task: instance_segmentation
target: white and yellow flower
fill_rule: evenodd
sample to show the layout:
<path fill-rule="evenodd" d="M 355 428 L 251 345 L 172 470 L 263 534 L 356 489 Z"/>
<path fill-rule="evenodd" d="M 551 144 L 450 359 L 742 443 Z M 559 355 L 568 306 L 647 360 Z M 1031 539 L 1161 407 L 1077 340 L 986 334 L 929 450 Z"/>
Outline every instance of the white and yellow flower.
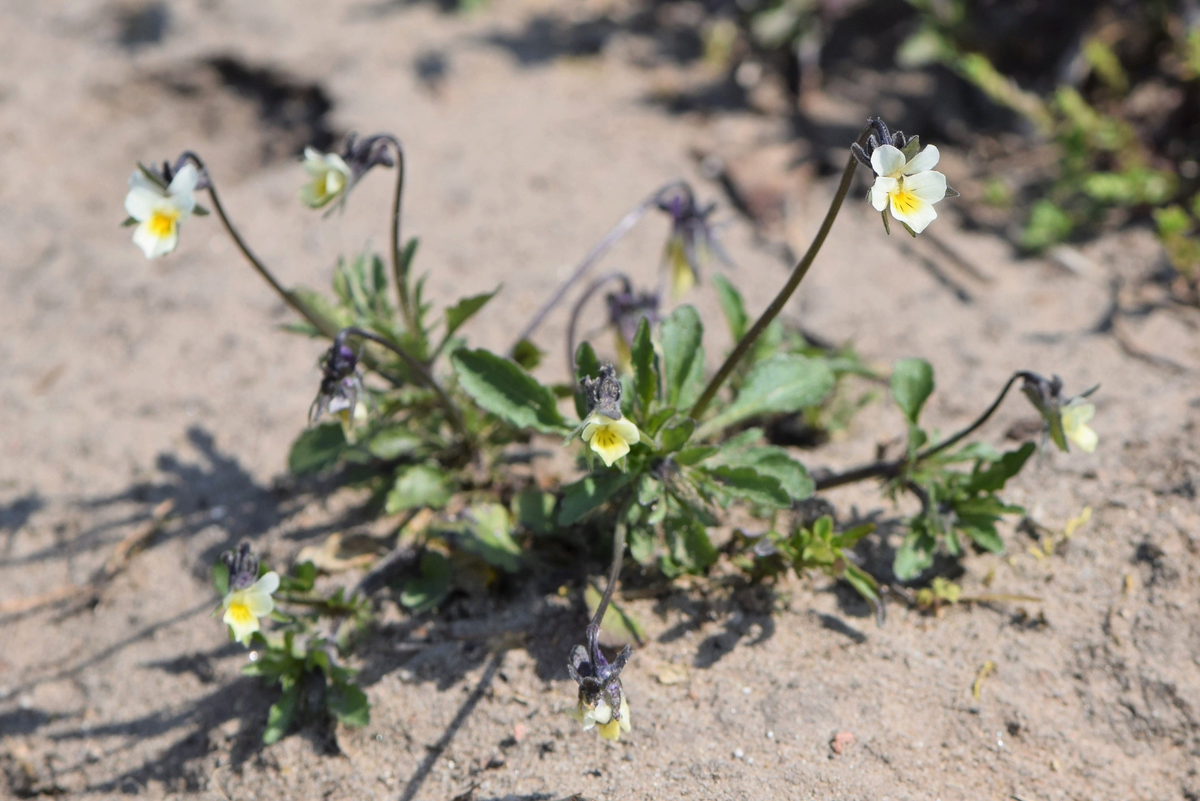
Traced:
<path fill-rule="evenodd" d="M 582 432 L 582 439 L 588 443 L 591 449 L 600 456 L 607 466 L 611 467 L 614 462 L 628 454 L 632 445 L 640 441 L 639 431 L 636 425 L 624 417 L 614 419 L 600 412 L 593 412 L 585 422 Z"/>
<path fill-rule="evenodd" d="M 1095 412 L 1094 404 L 1082 402 L 1076 398 L 1061 409 L 1061 417 L 1063 433 L 1067 439 L 1079 446 L 1082 450 L 1088 453 L 1093 453 L 1098 444 L 1098 435 L 1087 423 L 1091 420 Z"/>
<path fill-rule="evenodd" d="M 353 172 L 341 156 L 331 153 L 324 154 L 310 147 L 306 147 L 303 167 L 309 175 L 311 180 L 300 190 L 301 201 L 307 206 L 314 209 L 321 208 L 338 198 L 348 189 Z"/>
<path fill-rule="evenodd" d="M 274 601 L 271 595 L 279 588 L 280 578 L 276 572 L 272 571 L 265 574 L 249 587 L 231 590 L 223 599 L 222 607 L 224 611 L 223 620 L 231 629 L 235 641 L 248 646 L 252 635 L 260 629 L 259 618 L 269 615 L 274 610 Z"/>
<path fill-rule="evenodd" d="M 889 211 L 892 217 L 906 225 L 914 233 L 921 233 L 937 216 L 934 205 L 947 196 L 947 181 L 943 174 L 932 169 L 939 161 L 939 150 L 931 144 L 908 159 L 900 149 L 890 144 L 881 144 L 871 153 L 870 162 L 877 177 L 870 191 L 870 202 L 877 211 Z"/>
<path fill-rule="evenodd" d="M 168 186 L 164 187 L 156 183 L 141 169 L 135 169 L 128 181 L 129 190 L 125 199 L 125 208 L 130 217 L 138 223 L 133 236 L 133 242 L 142 249 L 147 258 L 155 258 L 171 252 L 177 246 L 179 223 L 191 214 L 196 207 L 195 190 L 200 177 L 197 168 L 192 163 L 186 163 L 175 175 Z"/>
<path fill-rule="evenodd" d="M 600 735 L 606 740 L 617 741 L 622 731 L 627 732 L 631 731 L 630 715 L 627 700 L 623 694 L 621 698 L 619 716 L 614 717 L 613 708 L 602 696 L 594 706 L 589 706 L 581 697 L 576 707 L 568 712 L 570 716 L 582 725 L 585 731 L 597 728 Z"/>

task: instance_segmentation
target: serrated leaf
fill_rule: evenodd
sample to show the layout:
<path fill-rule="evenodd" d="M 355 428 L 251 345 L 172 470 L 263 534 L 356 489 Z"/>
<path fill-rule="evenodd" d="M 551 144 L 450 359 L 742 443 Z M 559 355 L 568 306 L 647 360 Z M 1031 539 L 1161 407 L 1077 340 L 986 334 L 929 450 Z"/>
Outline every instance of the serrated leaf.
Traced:
<path fill-rule="evenodd" d="M 453 495 L 451 478 L 431 465 L 417 464 L 404 467 L 397 471 L 395 481 L 386 498 L 385 510 L 389 515 L 404 510 L 425 507 L 438 509 L 445 505 Z"/>
<path fill-rule="evenodd" d="M 759 473 L 774 477 L 786 493 L 794 500 L 801 500 L 811 496 L 814 490 L 814 484 L 804 465 L 791 457 L 785 449 L 775 446 L 761 446 L 746 448 L 730 447 L 727 442 L 719 451 L 716 457 L 710 464 L 737 467 L 752 467 Z"/>
<path fill-rule="evenodd" d="M 717 292 L 718 300 L 730 331 L 732 339 L 736 342 L 741 339 L 747 330 L 749 321 L 741 294 L 728 279 L 719 273 L 712 276 L 712 283 Z"/>
<path fill-rule="evenodd" d="M 778 354 L 754 366 L 748 375 L 736 399 L 725 409 L 701 425 L 696 434 L 697 439 L 703 439 L 748 418 L 771 413 L 792 413 L 821 402 L 835 386 L 833 373 L 825 362 L 793 354 Z"/>
<path fill-rule="evenodd" d="M 649 322 L 644 316 L 641 321 L 631 349 L 634 392 L 643 420 L 648 416 L 652 402 L 660 395 L 658 361 L 651 338 Z"/>
<path fill-rule="evenodd" d="M 464 324 L 484 307 L 499 291 L 499 287 L 493 291 L 461 299 L 455 306 L 446 309 L 445 314 L 446 331 L 444 335 L 447 339 Z"/>
<path fill-rule="evenodd" d="M 666 388 L 666 404 L 676 408 L 689 408 L 700 395 L 704 387 L 704 372 L 703 325 L 695 308 L 690 305 L 683 305 L 676 308 L 662 324 L 661 335 L 663 354 L 663 371 Z"/>
<path fill-rule="evenodd" d="M 974 518 L 968 517 L 960 517 L 956 524 L 957 528 L 962 531 L 978 546 L 993 553 L 1000 553 L 1004 551 L 1004 544 L 991 518 L 985 517 Z"/>
<path fill-rule="evenodd" d="M 303 431 L 293 444 L 289 453 L 288 461 L 289 469 L 294 475 L 303 475 L 322 471 L 333 467 L 348 447 L 343 428 L 340 424 L 331 422 L 322 424 Z"/>
<path fill-rule="evenodd" d="M 553 393 L 514 363 L 483 349 L 471 350 L 461 349 L 454 352 L 451 358 L 462 388 L 480 407 L 520 429 L 532 429 L 544 433 L 562 434 L 566 427 L 563 419 L 558 411 Z"/>
<path fill-rule="evenodd" d="M 895 402 L 911 424 L 916 425 L 922 408 L 934 388 L 933 369 L 929 362 L 919 358 L 900 359 L 896 364 L 891 379 L 891 393 Z"/>
<path fill-rule="evenodd" d="M 589 475 L 563 488 L 563 494 L 558 516 L 559 524 L 564 526 L 573 524 L 609 500 L 635 477 L 633 474 L 613 471 L 608 471 L 595 475 Z"/>
<path fill-rule="evenodd" d="M 678 465 L 685 466 L 695 465 L 717 453 L 720 449 L 713 446 L 698 446 L 696 447 L 686 448 L 674 454 L 673 459 Z"/>

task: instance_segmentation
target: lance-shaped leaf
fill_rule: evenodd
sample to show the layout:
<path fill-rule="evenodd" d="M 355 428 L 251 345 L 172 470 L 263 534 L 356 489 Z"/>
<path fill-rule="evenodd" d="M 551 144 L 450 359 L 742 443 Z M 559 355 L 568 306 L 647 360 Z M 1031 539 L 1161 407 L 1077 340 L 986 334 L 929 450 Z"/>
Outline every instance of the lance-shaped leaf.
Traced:
<path fill-rule="evenodd" d="M 520 429 L 532 429 L 543 433 L 562 434 L 566 427 L 562 417 L 558 411 L 553 393 L 514 363 L 484 349 L 471 350 L 461 349 L 454 352 L 451 358 L 462 388 L 480 407 Z"/>
<path fill-rule="evenodd" d="M 563 488 L 563 495 L 558 518 L 560 525 L 571 525 L 610 499 L 623 487 L 635 478 L 635 474 L 613 471 L 608 471 L 595 475 L 590 475 Z"/>
<path fill-rule="evenodd" d="M 754 367 L 748 375 L 736 399 L 726 408 L 700 426 L 696 433 L 696 439 L 702 439 L 749 418 L 770 413 L 794 413 L 806 407 L 818 404 L 827 396 L 834 386 L 834 375 L 824 360 L 816 360 L 793 354 L 781 354 L 772 357 Z"/>
<path fill-rule="evenodd" d="M 631 354 L 634 373 L 634 392 L 643 420 L 648 416 L 651 404 L 659 395 L 660 381 L 658 359 L 651 338 L 649 321 L 643 317 L 641 321 L 631 349 Z"/>
<path fill-rule="evenodd" d="M 712 278 L 713 285 L 717 292 L 718 300 L 729 327 L 733 342 L 740 340 L 747 330 L 749 320 L 741 294 L 725 277 L 719 274 L 714 274 Z"/>
<path fill-rule="evenodd" d="M 464 324 L 487 304 L 499 291 L 499 287 L 493 291 L 461 299 L 456 305 L 445 310 L 445 318 L 446 330 L 444 336 L 447 340 Z"/>
<path fill-rule="evenodd" d="M 666 401 L 668 405 L 677 409 L 688 409 L 699 396 L 704 386 L 704 351 L 702 343 L 703 325 L 695 308 L 689 305 L 678 306 L 662 324 L 661 333 L 663 356 L 663 369 L 666 387 Z"/>

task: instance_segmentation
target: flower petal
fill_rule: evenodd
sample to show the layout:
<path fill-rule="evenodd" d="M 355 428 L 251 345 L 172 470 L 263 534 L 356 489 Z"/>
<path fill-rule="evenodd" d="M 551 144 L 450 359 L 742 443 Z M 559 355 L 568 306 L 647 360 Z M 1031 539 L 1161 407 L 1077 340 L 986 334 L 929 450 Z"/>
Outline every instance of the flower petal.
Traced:
<path fill-rule="evenodd" d="M 906 176 L 932 169 L 939 162 L 940 154 L 936 146 L 930 144 L 910 160 L 905 166 L 903 172 Z"/>
<path fill-rule="evenodd" d="M 172 195 L 193 194 L 199 181 L 199 174 L 198 170 L 194 164 L 188 162 L 181 167 L 172 180 L 168 188 L 168 194 Z M 194 197 L 191 202 L 194 204 Z"/>
<path fill-rule="evenodd" d="M 246 606 L 253 615 L 257 617 L 262 617 L 270 614 L 274 608 L 274 602 L 270 594 L 256 591 L 252 588 L 246 592 L 244 600 Z"/>
<path fill-rule="evenodd" d="M 611 741 L 618 741 L 620 734 L 620 723 L 616 720 L 611 720 L 610 722 L 600 727 L 600 735 L 605 739 Z"/>
<path fill-rule="evenodd" d="M 125 198 L 125 209 L 130 216 L 139 221 L 144 221 L 150 218 L 158 207 L 166 201 L 161 193 L 151 188 L 143 186 L 138 186 L 130 189 Z"/>
<path fill-rule="evenodd" d="M 932 204 L 914 194 L 902 192 L 897 192 L 890 196 L 891 203 L 890 210 L 893 217 L 899 221 L 905 223 L 916 233 L 920 233 L 938 216 Z"/>
<path fill-rule="evenodd" d="M 947 183 L 944 174 L 936 171 L 927 171 L 905 177 L 903 181 L 903 187 L 905 191 L 909 192 L 930 203 L 938 202 L 946 197 Z"/>
<path fill-rule="evenodd" d="M 876 178 L 875 182 L 871 188 L 870 193 L 870 201 L 873 207 L 878 211 L 882 211 L 887 207 L 890 194 L 898 189 L 899 182 L 894 178 L 880 176 Z"/>
<path fill-rule="evenodd" d="M 280 576 L 274 571 L 270 571 L 258 579 L 250 589 L 252 592 L 261 592 L 269 595 L 277 591 L 280 584 Z"/>
<path fill-rule="evenodd" d="M 880 145 L 873 153 L 871 157 L 872 167 L 877 175 L 888 177 L 897 177 L 902 174 L 906 164 L 906 160 L 901 150 L 891 145 Z"/>
<path fill-rule="evenodd" d="M 146 189 L 161 197 L 163 194 L 163 189 L 144 174 L 141 168 L 135 168 L 131 174 L 128 183 L 129 190 L 138 189 Z"/>
<path fill-rule="evenodd" d="M 631 445 L 640 442 L 640 435 L 637 426 L 625 417 L 609 424 L 609 428 Z"/>
<path fill-rule="evenodd" d="M 133 237 L 133 243 L 143 250 L 146 257 L 150 259 L 162 256 L 172 251 L 176 247 L 178 239 L 178 225 L 172 225 L 169 235 L 160 236 L 153 229 L 149 219 L 140 223 L 135 230 Z"/>

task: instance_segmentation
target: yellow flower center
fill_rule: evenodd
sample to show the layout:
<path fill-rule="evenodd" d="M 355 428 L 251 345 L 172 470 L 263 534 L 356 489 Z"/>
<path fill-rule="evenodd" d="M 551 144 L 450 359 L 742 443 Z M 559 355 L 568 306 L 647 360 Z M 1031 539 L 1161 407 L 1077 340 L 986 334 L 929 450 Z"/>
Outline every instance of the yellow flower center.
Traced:
<path fill-rule="evenodd" d="M 253 622 L 255 618 L 245 603 L 241 601 L 235 601 L 228 607 L 228 614 L 233 624 L 245 624 Z"/>
<path fill-rule="evenodd" d="M 921 201 L 912 193 L 904 190 L 902 186 L 898 189 L 890 194 L 890 199 L 895 210 L 899 213 L 907 215 L 915 213 Z"/>
<path fill-rule="evenodd" d="M 147 222 L 148 228 L 153 235 L 158 238 L 166 238 L 172 236 L 178 217 L 178 212 L 171 210 L 156 210 Z"/>
<path fill-rule="evenodd" d="M 614 431 L 612 427 L 605 425 L 597 428 L 594 433 L 592 439 L 592 445 L 597 448 L 602 449 L 608 449 L 617 447 L 625 441 Z"/>

